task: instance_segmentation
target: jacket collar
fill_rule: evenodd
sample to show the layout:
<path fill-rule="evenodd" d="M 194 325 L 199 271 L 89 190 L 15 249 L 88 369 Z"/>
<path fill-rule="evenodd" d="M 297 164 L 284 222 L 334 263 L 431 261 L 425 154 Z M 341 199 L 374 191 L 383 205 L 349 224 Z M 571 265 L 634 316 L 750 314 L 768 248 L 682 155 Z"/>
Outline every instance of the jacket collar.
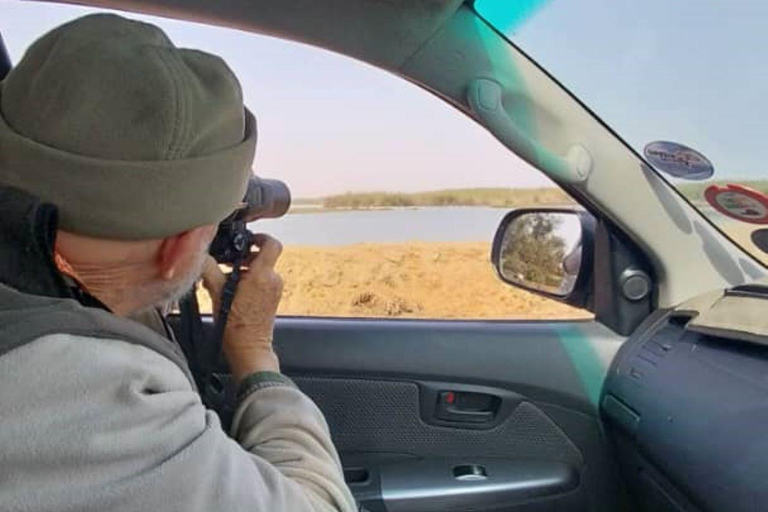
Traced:
<path fill-rule="evenodd" d="M 44 203 L 34 196 L 14 187 L 0 186 L 0 282 L 23 293 L 48 297 L 76 299 L 85 306 L 107 309 L 101 302 L 88 294 L 72 279 L 62 274 L 56 265 L 54 248 L 58 226 L 58 212 L 54 205 Z"/>

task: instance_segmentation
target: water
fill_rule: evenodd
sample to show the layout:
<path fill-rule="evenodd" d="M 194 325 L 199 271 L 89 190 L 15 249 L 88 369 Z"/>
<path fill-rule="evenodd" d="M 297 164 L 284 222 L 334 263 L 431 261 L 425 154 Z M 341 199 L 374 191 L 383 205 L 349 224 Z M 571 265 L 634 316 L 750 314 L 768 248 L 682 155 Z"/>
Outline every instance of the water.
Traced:
<path fill-rule="evenodd" d="M 262 220 L 250 225 L 251 231 L 271 233 L 286 245 L 337 246 L 369 242 L 400 243 L 412 241 L 437 242 L 491 242 L 499 224 L 509 210 L 502 208 L 480 207 L 431 207 L 427 208 L 402 208 L 354 211 L 331 211 L 291 214 L 279 219 Z M 727 232 L 734 222 L 708 206 L 700 209 Z M 564 236 L 570 246 L 578 240 L 580 231 L 575 218 L 564 227 Z"/>
<path fill-rule="evenodd" d="M 279 219 L 262 220 L 249 226 L 252 230 L 270 233 L 287 245 L 333 246 L 369 242 L 398 243 L 412 241 L 443 242 L 492 241 L 498 225 L 508 210 L 488 207 L 432 207 L 428 208 L 408 208 L 383 210 L 345 211 L 291 214 Z"/>

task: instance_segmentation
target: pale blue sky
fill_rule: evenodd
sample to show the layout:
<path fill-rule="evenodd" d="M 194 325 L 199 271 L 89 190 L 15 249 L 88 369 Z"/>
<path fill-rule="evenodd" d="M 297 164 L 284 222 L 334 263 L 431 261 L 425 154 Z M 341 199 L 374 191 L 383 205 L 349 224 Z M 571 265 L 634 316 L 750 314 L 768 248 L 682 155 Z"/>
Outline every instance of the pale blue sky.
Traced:
<path fill-rule="evenodd" d="M 512 39 L 612 126 L 628 143 L 641 150 L 649 141 L 668 140 L 683 143 L 704 153 L 715 166 L 714 179 L 768 178 L 763 151 L 768 135 L 768 64 L 764 50 L 768 47 L 768 2 L 760 0 L 478 0 L 477 9 L 491 19 L 496 19 Z M 519 15 L 512 6 L 521 6 Z"/>
<path fill-rule="evenodd" d="M 484 130 L 441 100 L 388 73 L 345 57 L 312 47 L 232 30 L 144 16 L 128 15 L 160 25 L 178 46 L 199 48 L 223 56 L 241 79 L 247 103 L 259 119 L 259 143 L 254 167 L 257 174 L 286 180 L 298 197 L 310 197 L 352 190 L 387 190 L 410 191 L 444 188 L 497 186 L 518 187 L 546 186 L 550 183 L 540 172 L 530 167 L 504 148 Z M 75 6 L 0 0 L 0 29 L 15 62 L 36 37 L 61 23 L 94 10 Z"/>

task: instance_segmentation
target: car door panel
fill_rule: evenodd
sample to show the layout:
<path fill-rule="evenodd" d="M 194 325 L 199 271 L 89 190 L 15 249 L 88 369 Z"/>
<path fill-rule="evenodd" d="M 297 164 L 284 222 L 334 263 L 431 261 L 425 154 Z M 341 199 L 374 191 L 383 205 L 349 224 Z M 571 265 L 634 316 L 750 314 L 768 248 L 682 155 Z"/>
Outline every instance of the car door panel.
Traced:
<path fill-rule="evenodd" d="M 471 429 L 458 425 L 450 427 L 427 424 L 420 415 L 427 386 L 420 382 L 294 376 L 295 381 L 323 410 L 345 466 L 368 472 L 375 471 L 380 475 L 380 493 L 388 510 L 456 510 L 497 508 L 501 505 L 513 506 L 534 498 L 548 498 L 578 490 L 579 476 L 584 460 L 580 451 L 548 416 L 530 402 L 516 401 L 513 409 L 498 426 L 485 430 Z M 476 479 L 462 479 L 461 469 L 475 468 Z"/>
<path fill-rule="evenodd" d="M 609 365 L 623 339 L 595 322 L 519 322 L 334 319 L 279 317 L 274 339 L 284 372 L 323 410 L 354 494 L 367 510 L 408 511 L 453 510 L 492 511 L 623 511 L 622 492 L 597 419 L 598 396 Z M 453 393 L 451 408 L 445 405 L 447 393 Z"/>
<path fill-rule="evenodd" d="M 375 320 L 305 318 L 289 317 L 279 319 L 276 334 L 276 346 L 285 369 L 296 374 L 314 373 L 338 376 L 386 376 L 390 378 L 405 377 L 439 381 L 448 376 L 467 382 L 495 386 L 515 391 L 533 400 L 557 404 L 589 414 L 595 414 L 601 385 L 611 361 L 623 340 L 601 325 L 593 322 L 546 322 Z"/>
<path fill-rule="evenodd" d="M 612 474 L 596 415 L 599 392 L 609 364 L 624 339 L 594 322 L 479 322 L 281 318 L 276 331 L 276 347 L 285 370 L 323 411 L 345 464 L 378 473 L 386 510 L 613 510 L 620 510 L 618 483 Z M 444 392 L 500 396 L 497 416 L 486 425 L 435 420 L 434 412 Z M 490 461 L 497 465 L 485 467 L 491 478 L 471 482 L 456 480 L 451 468 Z M 482 492 L 482 482 L 499 492 L 488 494 Z"/>

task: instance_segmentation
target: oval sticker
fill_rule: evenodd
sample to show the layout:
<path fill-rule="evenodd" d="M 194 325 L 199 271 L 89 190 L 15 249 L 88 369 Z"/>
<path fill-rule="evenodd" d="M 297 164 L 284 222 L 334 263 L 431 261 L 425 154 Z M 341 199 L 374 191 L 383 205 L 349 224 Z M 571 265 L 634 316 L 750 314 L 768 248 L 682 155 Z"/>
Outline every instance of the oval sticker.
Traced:
<path fill-rule="evenodd" d="M 719 212 L 729 217 L 745 222 L 756 224 L 768 224 L 768 196 L 756 190 L 737 184 L 729 184 L 724 186 L 716 185 L 711 185 L 705 190 L 704 195 L 708 203 Z"/>
<path fill-rule="evenodd" d="M 714 175 L 714 168 L 712 164 L 704 155 L 693 149 L 681 144 L 667 141 L 656 141 L 645 145 L 644 154 L 647 160 L 657 169 L 677 178 L 692 180 L 706 180 Z"/>

